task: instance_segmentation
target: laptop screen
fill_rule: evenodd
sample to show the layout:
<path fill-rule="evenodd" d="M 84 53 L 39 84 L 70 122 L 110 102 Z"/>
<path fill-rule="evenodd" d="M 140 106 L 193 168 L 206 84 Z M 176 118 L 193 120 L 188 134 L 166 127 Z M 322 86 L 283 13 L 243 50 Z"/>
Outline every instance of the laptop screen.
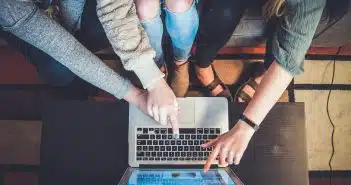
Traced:
<path fill-rule="evenodd" d="M 209 185 L 236 185 L 232 180 L 224 169 L 214 169 L 204 173 L 202 169 L 180 169 L 182 170 L 164 169 L 160 170 L 156 169 L 135 169 L 132 173 L 128 180 L 127 185 L 204 185 L 202 184 Z"/>

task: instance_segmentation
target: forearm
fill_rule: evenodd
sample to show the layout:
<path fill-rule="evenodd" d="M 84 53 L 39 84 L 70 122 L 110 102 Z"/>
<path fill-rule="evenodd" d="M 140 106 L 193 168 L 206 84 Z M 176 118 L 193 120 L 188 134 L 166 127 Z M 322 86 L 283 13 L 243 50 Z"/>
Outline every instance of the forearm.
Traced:
<path fill-rule="evenodd" d="M 265 73 L 263 78 L 261 82 L 252 99 L 244 111 L 244 115 L 257 124 L 260 124 L 268 113 L 278 100 L 289 84 L 292 80 L 293 76 L 282 67 L 281 67 L 275 60 Z"/>
<path fill-rule="evenodd" d="M 19 4 L 9 4 L 9 13 L 16 13 L 17 9 L 12 9 L 17 5 L 25 9 L 27 13 L 25 17 L 21 17 L 13 23 L 17 23 L 13 25 L 8 24 L 5 30 L 10 32 L 25 41 L 46 53 L 67 67 L 78 76 L 90 83 L 110 93 L 118 98 L 123 98 L 129 89 L 130 85 L 129 81 L 124 79 L 107 66 L 99 59 L 83 46 L 70 34 L 58 24 L 39 12 L 37 8 L 27 3 L 25 5 L 27 6 L 20 6 L 22 2 L 15 2 Z M 17 19 L 16 15 L 11 16 Z M 4 19 L 8 17 L 3 16 Z"/>

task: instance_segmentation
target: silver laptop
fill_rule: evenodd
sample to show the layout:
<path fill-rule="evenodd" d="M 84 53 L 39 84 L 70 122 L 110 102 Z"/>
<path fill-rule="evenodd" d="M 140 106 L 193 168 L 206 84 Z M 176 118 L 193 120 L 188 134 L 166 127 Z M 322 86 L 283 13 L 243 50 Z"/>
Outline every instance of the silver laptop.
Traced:
<path fill-rule="evenodd" d="M 189 98 L 178 98 L 178 102 L 180 107 L 179 124 L 179 139 L 174 139 L 170 125 L 165 126 L 161 125 L 145 114 L 135 106 L 129 105 L 129 132 L 128 136 L 129 146 L 129 167 L 119 184 L 136 184 L 140 185 L 157 184 L 225 184 L 230 184 L 241 185 L 242 183 L 230 169 L 225 169 L 221 168 L 213 169 L 206 173 L 201 172 L 204 164 L 211 152 L 213 148 L 203 149 L 200 145 L 228 131 L 228 101 L 225 98 L 193 97 Z M 188 169 L 179 169 L 179 167 L 186 165 Z M 218 160 L 214 160 L 214 164 L 218 164 Z"/>

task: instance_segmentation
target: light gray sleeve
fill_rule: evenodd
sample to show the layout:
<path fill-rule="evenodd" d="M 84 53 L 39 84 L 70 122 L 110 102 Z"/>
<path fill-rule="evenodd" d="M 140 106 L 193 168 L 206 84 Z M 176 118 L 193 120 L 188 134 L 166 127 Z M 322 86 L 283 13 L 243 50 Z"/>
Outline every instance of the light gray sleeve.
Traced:
<path fill-rule="evenodd" d="M 46 53 L 67 67 L 78 76 L 90 83 L 110 93 L 118 98 L 123 98 L 126 94 L 130 87 L 130 82 L 119 75 L 107 66 L 98 58 L 77 41 L 75 38 L 62 27 L 42 13 L 38 9 L 32 2 L 27 2 L 19 0 L 0 0 L 0 26 L 6 31 L 8 31 L 25 41 Z"/>

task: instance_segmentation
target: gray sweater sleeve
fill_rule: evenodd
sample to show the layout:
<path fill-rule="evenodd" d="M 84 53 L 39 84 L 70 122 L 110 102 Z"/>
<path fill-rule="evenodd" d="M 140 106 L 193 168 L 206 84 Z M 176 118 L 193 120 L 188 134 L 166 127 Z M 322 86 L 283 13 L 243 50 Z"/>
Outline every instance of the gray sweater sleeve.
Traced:
<path fill-rule="evenodd" d="M 98 58 L 77 41 L 74 37 L 58 24 L 40 12 L 36 6 L 31 2 L 26 2 L 18 0 L 0 0 L 0 26 L 6 31 L 8 31 L 25 41 L 43 51 L 67 67 L 78 76 L 90 83 L 110 93 L 119 99 L 125 96 L 130 87 L 130 82 L 120 76 L 107 66 Z"/>

